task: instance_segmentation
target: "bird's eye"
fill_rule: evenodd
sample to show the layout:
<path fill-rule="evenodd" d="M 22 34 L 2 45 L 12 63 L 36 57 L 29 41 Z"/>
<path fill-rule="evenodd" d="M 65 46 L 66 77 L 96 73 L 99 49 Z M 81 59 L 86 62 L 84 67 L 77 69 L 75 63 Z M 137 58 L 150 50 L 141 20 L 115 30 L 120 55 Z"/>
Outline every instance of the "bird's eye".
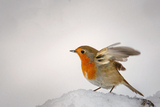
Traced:
<path fill-rule="evenodd" d="M 86 52 L 83 50 L 81 50 L 81 53 L 84 54 Z"/>

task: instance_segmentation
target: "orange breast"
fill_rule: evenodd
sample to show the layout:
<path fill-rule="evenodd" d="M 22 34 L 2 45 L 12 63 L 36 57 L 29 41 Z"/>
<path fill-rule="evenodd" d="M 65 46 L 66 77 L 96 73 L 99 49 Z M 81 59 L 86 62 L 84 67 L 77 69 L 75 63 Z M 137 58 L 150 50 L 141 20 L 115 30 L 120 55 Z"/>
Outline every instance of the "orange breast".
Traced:
<path fill-rule="evenodd" d="M 79 56 L 81 60 L 81 65 L 83 73 L 83 74 L 85 77 L 86 78 L 90 80 L 95 79 L 96 75 L 96 70 L 95 63 L 90 61 L 90 59 L 87 55 L 86 53 L 81 53 L 82 48 L 81 50 L 81 48 L 77 48 L 76 51 Z"/>
<path fill-rule="evenodd" d="M 82 67 L 83 74 L 85 77 L 86 78 L 90 80 L 95 79 L 96 75 L 96 70 L 95 63 L 94 62 L 90 62 L 89 58 L 87 57 L 81 59 L 82 63 L 81 65 Z"/>
<path fill-rule="evenodd" d="M 94 63 L 91 63 L 87 64 L 82 64 L 82 68 L 83 74 L 85 77 L 86 78 L 90 80 L 95 79 L 96 75 L 96 71 L 95 64 Z"/>

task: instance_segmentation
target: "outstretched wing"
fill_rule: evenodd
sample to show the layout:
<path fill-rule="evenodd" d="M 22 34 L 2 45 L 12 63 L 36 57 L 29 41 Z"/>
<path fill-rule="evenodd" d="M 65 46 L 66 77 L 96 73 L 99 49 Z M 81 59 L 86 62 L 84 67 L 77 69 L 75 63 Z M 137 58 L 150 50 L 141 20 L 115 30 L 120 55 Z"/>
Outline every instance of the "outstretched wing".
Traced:
<path fill-rule="evenodd" d="M 121 43 L 117 43 L 112 45 L 111 45 L 105 48 L 104 48 L 97 53 L 95 58 L 95 62 L 99 64 L 108 64 L 111 60 L 118 61 L 123 61 L 123 62 L 127 61 L 127 59 L 129 56 L 138 55 L 140 54 L 140 52 L 136 50 L 135 50 L 132 48 L 124 46 L 119 46 L 115 47 L 115 45 L 117 45 Z"/>

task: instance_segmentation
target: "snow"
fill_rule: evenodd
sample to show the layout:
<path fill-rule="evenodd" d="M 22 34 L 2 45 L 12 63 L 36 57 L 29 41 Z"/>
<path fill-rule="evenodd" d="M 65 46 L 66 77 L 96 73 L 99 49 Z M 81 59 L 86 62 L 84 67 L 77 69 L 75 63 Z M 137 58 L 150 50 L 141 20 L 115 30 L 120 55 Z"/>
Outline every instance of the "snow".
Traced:
<path fill-rule="evenodd" d="M 114 93 L 109 93 L 95 92 L 91 90 L 87 90 L 81 89 L 77 90 L 69 92 L 68 93 L 63 95 L 59 98 L 58 98 L 51 100 L 46 101 L 43 105 L 36 106 L 39 107 L 149 107 L 149 105 L 145 103 L 150 103 L 149 100 L 153 103 L 154 103 L 155 107 L 160 107 L 160 91 L 153 95 L 146 98 L 147 100 L 142 99 L 144 98 L 139 98 L 135 97 L 131 98 L 132 97 L 122 95 L 118 95 Z M 145 101 L 144 103 L 142 102 Z M 144 105 L 141 104 L 143 103 Z M 152 107 L 151 105 L 150 107 Z"/>
<path fill-rule="evenodd" d="M 156 107 L 160 107 L 160 91 L 159 91 L 152 96 L 147 97 L 147 99 L 153 102 L 156 106 Z"/>

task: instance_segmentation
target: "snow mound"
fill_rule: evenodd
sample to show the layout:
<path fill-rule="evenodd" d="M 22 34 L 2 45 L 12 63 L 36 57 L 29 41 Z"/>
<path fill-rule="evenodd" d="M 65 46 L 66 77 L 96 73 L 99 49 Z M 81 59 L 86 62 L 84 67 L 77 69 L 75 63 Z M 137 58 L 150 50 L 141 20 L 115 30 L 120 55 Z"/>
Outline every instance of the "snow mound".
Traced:
<path fill-rule="evenodd" d="M 152 96 L 147 97 L 147 99 L 153 102 L 156 107 L 160 107 L 160 91 L 157 92 L 157 93 Z"/>
<path fill-rule="evenodd" d="M 160 107 L 160 91 L 155 94 L 154 96 L 150 97 L 147 98 L 150 100 L 146 100 L 134 97 L 135 98 L 128 97 L 130 96 L 119 95 L 112 93 L 108 93 L 94 92 L 91 90 L 86 90 L 80 89 L 78 90 L 69 92 L 69 93 L 63 95 L 59 98 L 58 98 L 51 100 L 46 101 L 43 105 L 36 107 L 149 107 L 148 104 L 150 104 L 150 107 L 154 107 L 153 106 L 150 101 L 151 101 L 156 104 L 155 105 L 156 107 Z"/>

